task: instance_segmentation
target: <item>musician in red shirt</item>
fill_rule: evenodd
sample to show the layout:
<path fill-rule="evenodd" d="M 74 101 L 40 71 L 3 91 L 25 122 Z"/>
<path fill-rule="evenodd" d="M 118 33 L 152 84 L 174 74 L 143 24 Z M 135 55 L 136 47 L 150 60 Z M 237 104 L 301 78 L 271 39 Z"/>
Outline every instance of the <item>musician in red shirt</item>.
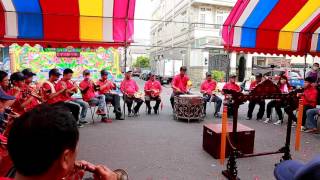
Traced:
<path fill-rule="evenodd" d="M 100 75 L 101 73 L 101 79 L 99 79 L 96 83 L 96 84 L 98 88 L 98 92 L 100 95 L 104 95 L 105 97 L 106 104 L 109 103 L 111 103 L 112 104 L 114 108 L 114 112 L 117 120 L 125 120 L 122 117 L 120 102 L 120 95 L 112 91 L 117 89 L 116 84 L 110 80 L 108 80 L 108 75 L 109 75 L 108 71 L 104 70 L 101 70 Z"/>
<path fill-rule="evenodd" d="M 160 94 L 162 90 L 161 83 L 155 79 L 155 74 L 151 72 L 149 75 L 150 79 L 146 82 L 144 87 L 145 95 L 145 102 L 148 109 L 148 114 L 151 114 L 151 107 L 150 102 L 151 100 L 155 100 L 156 102 L 155 106 L 153 107 L 155 115 L 156 113 L 157 115 L 158 111 L 161 101 Z"/>
<path fill-rule="evenodd" d="M 206 75 L 206 80 L 201 84 L 200 91 L 203 95 L 204 101 L 205 99 L 204 108 L 204 112 L 206 115 L 206 106 L 207 102 L 211 101 L 216 103 L 215 107 L 215 111 L 214 116 L 216 117 L 220 117 L 220 110 L 222 102 L 222 99 L 218 96 L 214 94 L 215 88 L 216 90 L 217 83 L 216 81 L 212 79 L 212 77 L 211 73 L 207 72 Z"/>
<path fill-rule="evenodd" d="M 65 102 L 72 103 L 81 107 L 80 118 L 79 122 L 82 124 L 87 124 L 89 123 L 85 120 L 87 113 L 87 111 L 89 107 L 88 103 L 80 99 L 76 99 L 72 98 L 72 95 L 78 92 L 78 88 L 76 84 L 74 84 L 76 83 L 71 81 L 73 73 L 74 72 L 70 69 L 68 68 L 63 71 L 63 76 L 61 80 L 57 83 L 55 87 L 57 92 L 63 89 L 66 89 L 64 93 L 59 94 L 57 98 L 58 98 L 59 102 Z"/>
<path fill-rule="evenodd" d="M 188 93 L 188 89 L 187 85 L 188 85 L 189 78 L 186 74 L 187 68 L 185 66 L 181 66 L 183 67 L 180 67 L 180 73 L 173 78 L 172 85 L 173 92 L 170 99 L 171 105 L 173 109 L 174 107 L 174 96 L 177 96 L 182 94 L 186 94 Z"/>
<path fill-rule="evenodd" d="M 33 82 L 33 76 L 37 75 L 36 74 L 32 72 L 32 70 L 28 68 L 26 69 L 25 69 L 21 72 L 24 74 L 25 82 L 25 88 L 29 95 L 34 97 L 31 101 L 26 107 L 27 112 L 28 111 L 32 109 L 43 102 L 43 100 L 41 96 L 40 91 Z"/>
<path fill-rule="evenodd" d="M 136 102 L 136 106 L 134 108 L 133 114 L 134 116 L 138 115 L 139 110 L 142 104 L 143 104 L 143 99 L 142 101 L 141 97 L 137 97 L 136 93 L 139 91 L 139 88 L 136 82 L 131 78 L 132 76 L 132 71 L 128 71 L 125 75 L 125 79 L 121 82 L 120 89 L 122 92 L 124 96 L 124 99 L 127 104 L 128 110 L 128 116 L 131 117 L 132 117 L 132 105 L 134 100 Z"/>
<path fill-rule="evenodd" d="M 88 70 L 84 70 L 83 73 L 84 80 L 80 82 L 79 86 L 82 96 L 83 100 L 89 103 L 90 104 L 98 106 L 98 109 L 96 113 L 97 114 L 102 116 L 101 122 L 107 122 L 106 117 L 105 108 L 106 110 L 106 105 L 105 96 L 103 95 L 97 95 L 95 91 L 95 86 L 96 86 L 92 80 L 91 81 L 90 71 Z"/>
<path fill-rule="evenodd" d="M 227 98 L 228 98 L 226 90 L 230 90 L 238 92 L 241 92 L 241 90 L 240 86 L 236 84 L 236 77 L 238 77 L 234 74 L 231 74 L 229 78 L 229 82 L 228 82 L 223 86 L 222 90 L 222 94 L 224 94 L 227 100 Z M 228 103 L 228 117 L 233 116 L 233 110 L 232 103 Z"/>
<path fill-rule="evenodd" d="M 67 89 L 66 88 L 62 88 L 60 91 L 56 91 L 55 87 L 56 85 L 57 80 L 58 81 L 61 74 L 58 69 L 54 69 L 56 68 L 49 70 L 49 79 L 43 83 L 41 89 L 44 101 L 48 104 L 60 104 L 65 106 L 69 109 L 76 121 L 79 122 L 80 108 L 81 107 L 77 104 L 66 102 L 60 102 L 60 100 L 58 98 L 59 95 L 65 93 L 65 92 Z M 84 126 L 79 123 L 78 123 L 78 127 L 82 127 Z"/>
<path fill-rule="evenodd" d="M 252 114 L 254 109 L 257 103 L 259 106 L 259 110 L 257 114 L 257 120 L 262 120 L 265 110 L 265 100 L 252 100 L 250 101 L 249 102 L 247 116 L 246 120 L 251 120 L 252 118 Z M 262 82 L 262 75 L 263 74 L 259 73 L 255 76 L 256 80 L 252 82 L 251 81 L 250 87 L 250 91 L 252 91 L 258 84 Z"/>
<path fill-rule="evenodd" d="M 301 94 L 297 94 L 302 98 L 304 107 L 303 116 L 302 126 L 302 130 L 305 130 L 306 116 L 306 111 L 310 109 L 314 109 L 316 107 L 317 103 L 318 92 L 317 89 L 311 84 L 315 83 L 315 80 L 311 77 L 306 77 L 304 83 L 304 92 Z"/>
<path fill-rule="evenodd" d="M 27 110 L 27 106 L 34 100 L 34 97 L 29 95 L 27 91 L 26 86 L 24 82 L 25 78 L 23 74 L 20 72 L 16 72 L 12 74 L 11 73 L 10 80 L 11 84 L 11 88 L 7 91 L 8 94 L 16 97 L 16 99 L 12 106 L 12 110 L 20 115 L 24 114 Z"/>

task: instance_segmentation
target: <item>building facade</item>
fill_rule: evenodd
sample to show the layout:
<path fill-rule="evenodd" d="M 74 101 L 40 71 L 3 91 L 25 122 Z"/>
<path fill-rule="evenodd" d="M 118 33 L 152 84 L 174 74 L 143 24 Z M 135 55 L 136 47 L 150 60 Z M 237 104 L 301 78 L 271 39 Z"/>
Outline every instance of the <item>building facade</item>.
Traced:
<path fill-rule="evenodd" d="M 153 22 L 151 26 L 151 43 L 150 56 L 152 61 L 169 60 L 183 60 L 183 64 L 189 68 L 188 72 L 194 82 L 200 82 L 206 72 L 210 69 L 208 64 L 216 64 L 208 62 L 213 60 L 217 54 L 218 55 L 225 54 L 222 44 L 221 31 L 223 24 L 235 3 L 235 0 L 153 0 L 154 9 L 152 15 Z M 237 62 L 237 54 L 235 54 L 236 61 L 230 63 L 235 63 L 230 70 L 232 72 L 236 70 Z M 225 60 L 224 67 L 228 64 L 229 60 Z M 229 58 L 234 56 L 225 56 Z M 236 69 L 232 69 L 234 65 Z"/>

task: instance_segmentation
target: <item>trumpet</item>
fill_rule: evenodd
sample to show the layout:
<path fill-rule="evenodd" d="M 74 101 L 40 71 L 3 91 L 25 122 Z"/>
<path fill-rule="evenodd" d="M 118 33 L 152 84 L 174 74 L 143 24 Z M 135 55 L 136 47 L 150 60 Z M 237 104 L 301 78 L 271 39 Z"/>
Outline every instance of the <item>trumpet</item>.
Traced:
<path fill-rule="evenodd" d="M 77 162 L 76 161 L 75 166 L 77 169 L 92 173 L 94 174 L 95 172 L 95 166 L 92 164 L 85 165 L 80 162 Z M 121 169 L 117 169 L 113 171 L 116 175 L 117 173 L 117 180 L 128 180 L 128 174 L 125 170 Z"/>

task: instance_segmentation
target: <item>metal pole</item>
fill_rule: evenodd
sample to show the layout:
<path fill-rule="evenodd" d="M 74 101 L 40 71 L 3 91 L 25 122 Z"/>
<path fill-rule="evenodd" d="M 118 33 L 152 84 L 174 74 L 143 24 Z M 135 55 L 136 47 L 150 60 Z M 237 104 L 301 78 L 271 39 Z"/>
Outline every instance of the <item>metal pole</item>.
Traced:
<path fill-rule="evenodd" d="M 126 15 L 125 22 L 126 26 L 125 31 L 125 56 L 124 61 L 125 59 L 124 66 L 124 70 L 126 74 L 127 69 L 126 71 L 127 63 L 127 48 L 128 44 L 127 40 L 127 36 L 128 20 L 128 13 L 130 2 L 130 0 L 128 0 L 128 2 L 126 10 Z M 123 96 L 123 101 L 124 99 L 123 108 L 124 116 L 123 118 L 125 119 L 126 112 L 125 107 L 126 109 L 126 105 L 124 95 Z"/>
<path fill-rule="evenodd" d="M 306 71 L 307 61 L 306 63 L 307 59 L 307 54 L 305 54 L 304 59 L 304 80 L 306 77 Z"/>

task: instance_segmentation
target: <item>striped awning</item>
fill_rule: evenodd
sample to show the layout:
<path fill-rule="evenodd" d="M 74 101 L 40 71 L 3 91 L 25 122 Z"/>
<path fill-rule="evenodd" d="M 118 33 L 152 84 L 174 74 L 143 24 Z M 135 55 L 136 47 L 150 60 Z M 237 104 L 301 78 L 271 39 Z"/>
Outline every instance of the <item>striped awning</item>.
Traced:
<path fill-rule="evenodd" d="M 59 47 L 72 46 L 77 47 L 90 46 L 88 47 L 122 45 L 126 42 L 132 42 L 134 29 L 134 23 L 133 23 L 135 7 L 135 0 L 0 0 L 0 44 L 8 45 L 12 43 L 25 44 L 39 44 L 43 46 Z"/>
<path fill-rule="evenodd" d="M 253 53 L 255 52 L 264 53 L 294 55 L 303 55 L 308 54 L 320 56 L 320 0 L 238 0 L 223 26 L 223 31 L 222 31 L 225 49 L 232 51 L 241 51 Z"/>

